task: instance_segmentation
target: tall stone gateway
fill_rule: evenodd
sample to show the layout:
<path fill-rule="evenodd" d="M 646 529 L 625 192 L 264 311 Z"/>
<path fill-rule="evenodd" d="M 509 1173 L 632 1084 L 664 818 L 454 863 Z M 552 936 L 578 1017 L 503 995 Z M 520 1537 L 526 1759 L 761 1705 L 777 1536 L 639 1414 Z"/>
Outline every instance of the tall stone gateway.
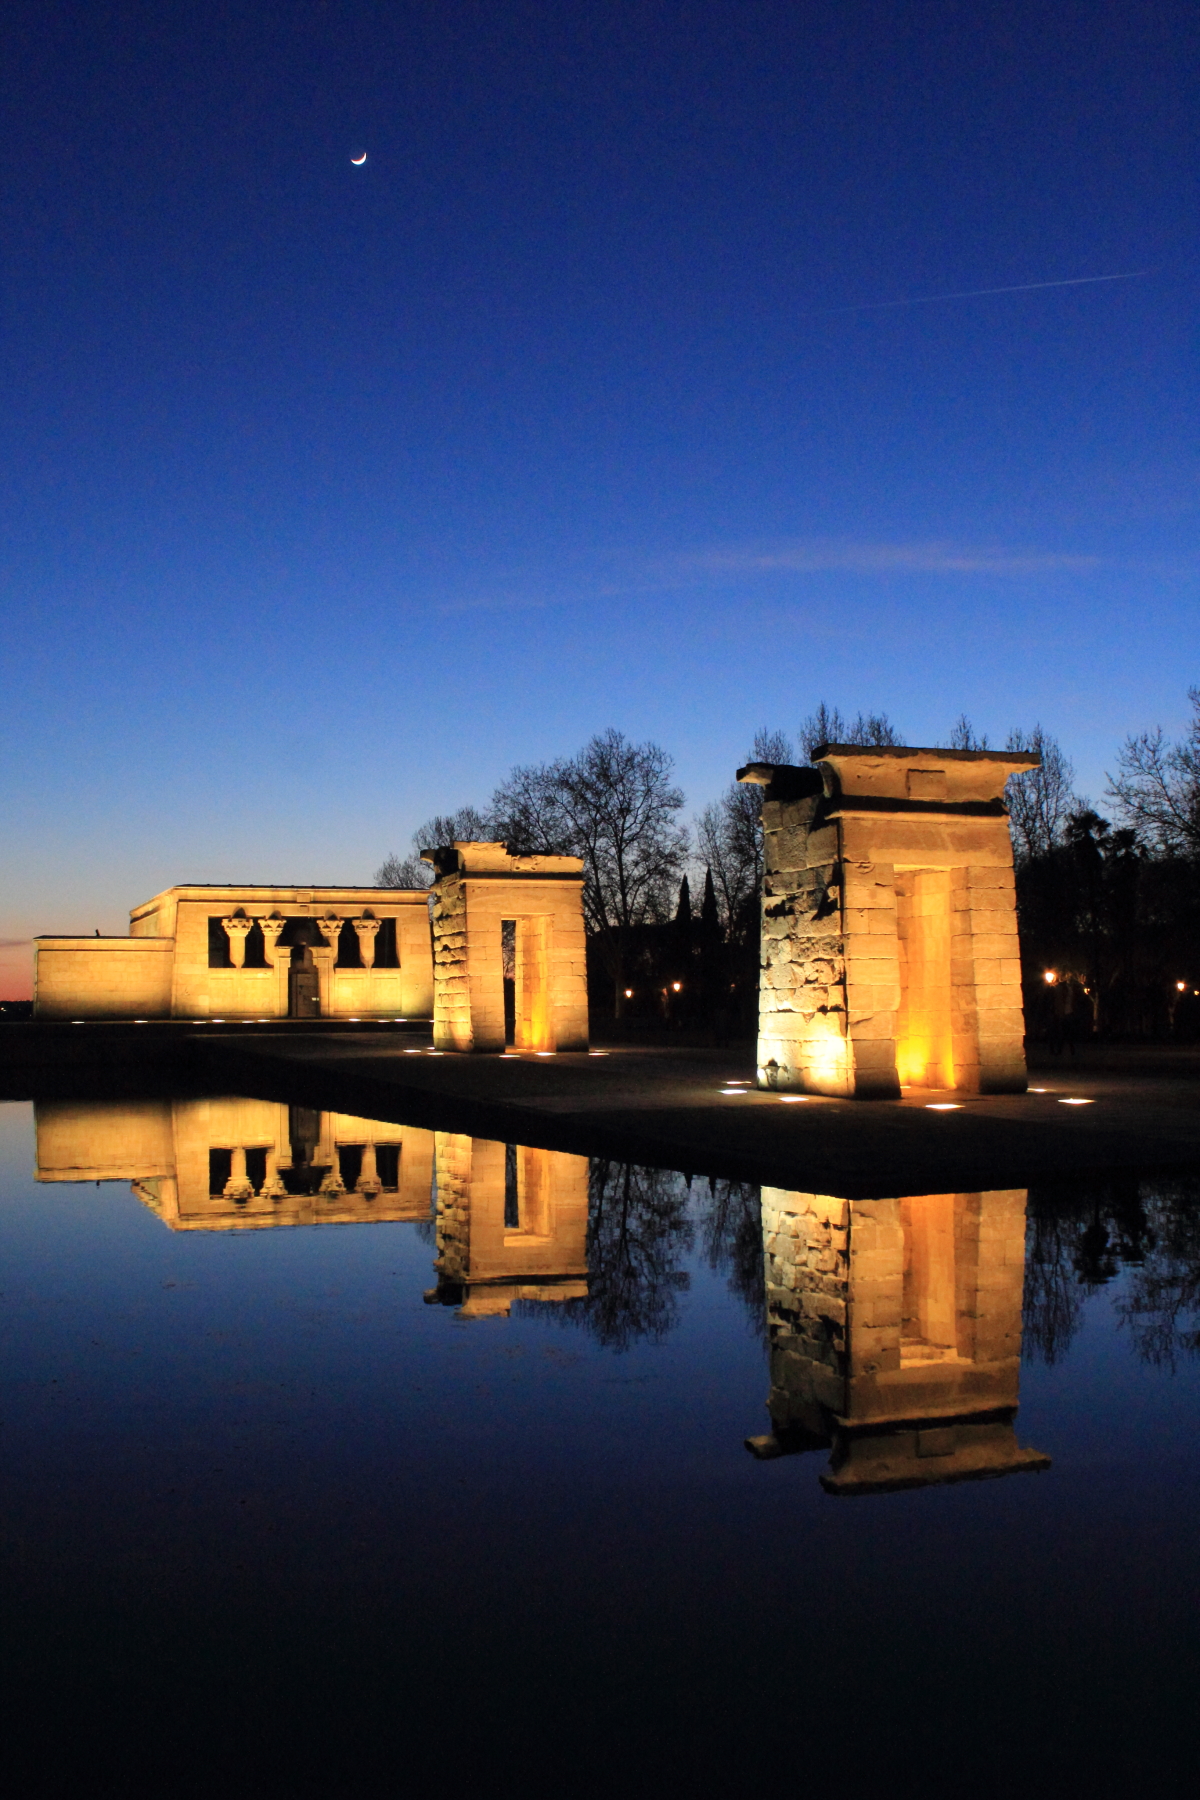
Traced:
<path fill-rule="evenodd" d="M 758 1055 L 759 1085 L 837 1096 L 895 1098 L 904 1086 L 990 1093 L 1025 1091 L 1026 1075 L 1012 848 L 1002 790 L 1009 776 L 1039 766 L 1037 757 L 1010 753 L 828 745 L 816 749 L 812 768 L 756 763 L 739 770 L 738 780 L 763 786 L 764 857 Z"/>
<path fill-rule="evenodd" d="M 510 1041 L 514 1049 L 538 1052 L 588 1050 L 586 950 L 582 904 L 583 866 L 581 858 L 566 856 L 511 856 L 504 844 L 464 841 L 421 853 L 437 872 L 433 890 L 434 1044 L 439 1050 L 502 1053 Z"/>

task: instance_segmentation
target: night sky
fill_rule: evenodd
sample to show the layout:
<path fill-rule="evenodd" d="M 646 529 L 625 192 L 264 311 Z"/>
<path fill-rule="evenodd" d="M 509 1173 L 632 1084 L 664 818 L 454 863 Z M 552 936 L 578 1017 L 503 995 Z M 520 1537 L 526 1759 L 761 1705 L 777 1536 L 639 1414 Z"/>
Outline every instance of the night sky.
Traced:
<path fill-rule="evenodd" d="M 1200 16 L 1193 0 L 670 4 L 649 0 L 291 0 L 284 4 L 8 0 L 0 26 L 4 672 L 3 993 L 26 994 L 33 931 L 125 930 L 129 906 L 175 881 L 364 881 L 428 814 L 485 798 L 511 764 L 569 753 L 609 724 L 671 750 L 693 811 L 721 790 L 762 724 L 792 730 L 818 702 L 888 711 L 910 743 L 943 740 L 960 711 L 994 736 L 1040 721 L 1061 739 L 1093 801 L 1127 731 L 1183 725 L 1188 684 L 1199 680 L 1196 250 Z M 951 300 L 930 297 L 1058 281 L 1081 283 Z"/>

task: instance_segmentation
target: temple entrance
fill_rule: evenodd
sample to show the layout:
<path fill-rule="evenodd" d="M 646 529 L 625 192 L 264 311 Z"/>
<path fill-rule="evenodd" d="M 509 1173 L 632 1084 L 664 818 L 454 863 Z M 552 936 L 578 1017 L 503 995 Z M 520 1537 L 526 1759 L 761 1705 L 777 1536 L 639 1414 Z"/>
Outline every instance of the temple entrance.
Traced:
<path fill-rule="evenodd" d="M 506 1038 L 517 1050 L 552 1051 L 556 1048 L 550 999 L 549 941 L 550 919 L 543 915 L 502 921 L 502 941 L 505 959 L 505 985 Z M 508 977 L 508 956 L 510 943 L 512 959 L 511 983 Z M 510 1016 L 512 1036 L 507 1037 Z"/>
<path fill-rule="evenodd" d="M 292 948 L 289 976 L 288 1016 L 292 1018 L 315 1018 L 320 1016 L 318 972 L 314 963 L 310 946 L 298 945 Z"/>
<path fill-rule="evenodd" d="M 951 1089 L 955 1086 L 952 1028 L 951 870 L 947 869 L 896 869 L 895 882 L 901 999 L 896 1032 L 896 1062 L 899 1081 L 905 1086 Z"/>

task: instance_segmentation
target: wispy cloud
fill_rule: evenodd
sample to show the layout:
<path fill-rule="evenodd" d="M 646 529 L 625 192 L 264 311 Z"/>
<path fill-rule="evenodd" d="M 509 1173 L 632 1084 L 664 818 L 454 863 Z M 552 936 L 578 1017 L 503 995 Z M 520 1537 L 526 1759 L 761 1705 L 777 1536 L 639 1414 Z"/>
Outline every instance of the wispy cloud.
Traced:
<path fill-rule="evenodd" d="M 718 576 L 740 576 L 837 571 L 866 574 L 913 573 L 1018 576 L 1058 573 L 1086 573 L 1102 565 L 1098 556 L 961 545 L 939 541 L 928 543 L 872 543 L 816 540 L 767 550 L 751 548 L 703 552 L 681 557 L 675 567 Z"/>
<path fill-rule="evenodd" d="M 26 947 L 32 944 L 33 938 L 14 939 L 16 938 L 4 938 L 0 940 L 0 950 Z"/>
<path fill-rule="evenodd" d="M 1141 279 L 1153 271 L 1147 270 L 1110 274 L 1049 280 L 888 300 L 854 303 L 830 311 L 846 312 L 881 310 L 991 296 Z"/>

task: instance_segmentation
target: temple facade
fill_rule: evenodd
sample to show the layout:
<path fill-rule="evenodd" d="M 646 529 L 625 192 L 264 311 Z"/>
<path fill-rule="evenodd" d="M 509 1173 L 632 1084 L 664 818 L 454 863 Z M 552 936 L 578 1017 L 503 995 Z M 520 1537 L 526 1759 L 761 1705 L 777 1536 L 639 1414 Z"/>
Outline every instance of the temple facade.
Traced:
<path fill-rule="evenodd" d="M 903 1086 L 989 1093 L 1025 1091 L 1024 1027 L 1012 848 L 1003 790 L 1009 776 L 1039 766 L 1037 757 L 1009 753 L 828 745 L 816 749 L 813 768 L 753 763 L 739 771 L 738 780 L 763 786 L 764 860 L 758 1054 L 759 1085 L 836 1096 L 897 1097 Z"/>
<path fill-rule="evenodd" d="M 35 941 L 35 1017 L 75 1019 L 209 1019 L 259 1021 L 280 1018 L 428 1019 L 433 1010 L 433 966 L 427 891 L 402 889 L 196 886 L 174 886 L 131 911 L 129 937 L 42 936 Z"/>

